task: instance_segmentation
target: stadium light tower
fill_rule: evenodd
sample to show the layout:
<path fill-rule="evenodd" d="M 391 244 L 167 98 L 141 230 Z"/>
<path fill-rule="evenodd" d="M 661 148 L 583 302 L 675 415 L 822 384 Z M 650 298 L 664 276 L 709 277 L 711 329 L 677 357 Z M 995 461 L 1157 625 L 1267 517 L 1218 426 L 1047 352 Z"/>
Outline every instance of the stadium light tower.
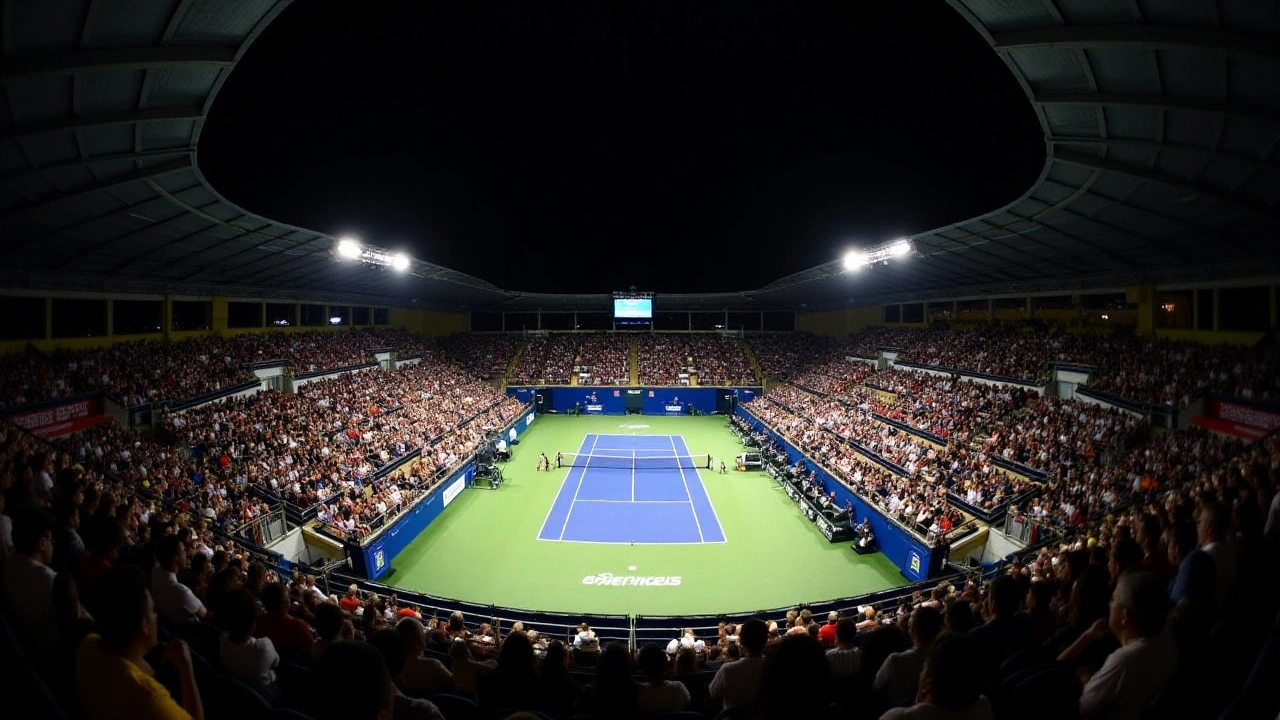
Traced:
<path fill-rule="evenodd" d="M 361 255 L 362 249 L 361 244 L 354 237 L 345 236 L 338 239 L 336 250 L 339 257 L 349 259 L 359 259 Z"/>
<path fill-rule="evenodd" d="M 344 236 L 338 239 L 333 251 L 338 260 L 356 260 L 365 264 L 383 267 L 389 267 L 398 272 L 408 272 L 412 266 L 412 258 L 404 252 L 396 252 L 364 244 L 352 236 Z"/>
<path fill-rule="evenodd" d="M 899 259 L 907 257 L 914 249 L 911 241 L 907 238 L 900 238 L 889 243 L 886 243 L 868 250 L 850 249 L 843 257 L 842 262 L 844 270 L 850 272 L 859 270 L 865 266 L 886 263 L 892 259 Z"/>

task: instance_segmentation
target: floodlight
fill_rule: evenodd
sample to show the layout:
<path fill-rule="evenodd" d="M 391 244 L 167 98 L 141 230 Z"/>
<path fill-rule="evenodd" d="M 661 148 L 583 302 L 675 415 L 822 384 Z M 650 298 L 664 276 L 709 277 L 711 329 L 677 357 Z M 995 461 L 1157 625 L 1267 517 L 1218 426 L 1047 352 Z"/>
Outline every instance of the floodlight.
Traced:
<path fill-rule="evenodd" d="M 912 249 L 912 245 L 908 239 L 902 238 L 892 244 L 888 249 L 888 253 L 893 257 L 901 257 L 910 253 Z"/>
<path fill-rule="evenodd" d="M 353 238 L 349 237 L 344 237 L 339 239 L 337 246 L 337 252 L 340 257 L 351 259 L 356 259 L 360 258 L 362 251 L 361 244 Z"/>
<path fill-rule="evenodd" d="M 408 270 L 411 262 L 409 256 L 403 253 L 398 253 L 393 255 L 390 262 L 393 269 L 399 272 L 403 272 Z"/>
<path fill-rule="evenodd" d="M 844 255 L 843 262 L 844 269 L 848 271 L 854 271 L 859 269 L 868 263 L 868 259 L 866 254 L 859 250 L 850 250 Z"/>

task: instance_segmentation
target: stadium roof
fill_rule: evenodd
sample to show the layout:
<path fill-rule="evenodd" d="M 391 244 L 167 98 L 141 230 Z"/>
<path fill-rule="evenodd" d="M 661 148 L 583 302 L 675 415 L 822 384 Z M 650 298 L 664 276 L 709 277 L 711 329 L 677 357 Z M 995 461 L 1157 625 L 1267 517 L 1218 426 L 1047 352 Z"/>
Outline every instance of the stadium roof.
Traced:
<path fill-rule="evenodd" d="M 1046 140 L 1046 162 L 1039 179 L 1020 199 L 992 213 L 913 236 L 917 255 L 906 262 L 844 274 L 837 260 L 737 294 L 666 296 L 671 307 L 824 308 L 913 299 L 1105 287 L 1275 273 L 1280 267 L 1280 166 L 1280 5 L 1246 0 L 947 0 L 1005 61 L 1036 110 Z M 204 294 L 403 305 L 412 298 L 427 306 L 521 310 L 607 307 L 603 296 L 517 294 L 440 266 L 415 260 L 410 277 L 353 268 L 332 260 L 334 237 L 262 218 L 227 201 L 205 181 L 195 162 L 201 128 L 219 89 L 249 46 L 291 0 L 214 0 L 39 2 L 4 0 L 0 98 L 0 240 L 5 250 L 0 286 L 118 292 Z"/>

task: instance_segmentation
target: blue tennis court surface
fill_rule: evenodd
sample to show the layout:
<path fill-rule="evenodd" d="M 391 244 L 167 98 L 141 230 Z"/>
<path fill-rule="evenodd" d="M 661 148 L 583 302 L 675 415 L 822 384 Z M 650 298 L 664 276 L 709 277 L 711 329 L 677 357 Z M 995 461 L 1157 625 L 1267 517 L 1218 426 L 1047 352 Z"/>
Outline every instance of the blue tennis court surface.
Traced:
<path fill-rule="evenodd" d="M 580 455 L 635 458 L 641 461 L 628 468 L 593 466 L 589 458 L 582 464 L 570 468 L 538 535 L 539 540 L 603 543 L 680 544 L 723 543 L 726 539 L 697 470 L 674 467 L 674 458 L 691 455 L 681 436 L 659 435 L 647 436 L 588 434 L 578 451 Z M 673 462 L 669 467 L 662 460 L 670 458 Z"/>

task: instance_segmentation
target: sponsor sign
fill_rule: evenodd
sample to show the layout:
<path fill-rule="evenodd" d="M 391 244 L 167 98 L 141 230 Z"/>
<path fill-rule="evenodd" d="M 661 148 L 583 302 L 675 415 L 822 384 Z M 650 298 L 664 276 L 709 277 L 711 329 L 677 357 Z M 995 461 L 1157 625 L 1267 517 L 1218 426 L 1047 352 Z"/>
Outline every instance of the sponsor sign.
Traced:
<path fill-rule="evenodd" d="M 610 587 L 669 587 L 681 585 L 682 576 L 652 576 L 618 575 L 608 572 L 583 577 L 582 584 L 587 586 Z"/>
<path fill-rule="evenodd" d="M 443 491 L 443 503 L 446 508 L 448 504 L 461 493 L 466 486 L 467 474 L 463 474 Z"/>
<path fill-rule="evenodd" d="M 665 411 L 678 413 L 683 411 L 683 407 L 679 405 L 665 405 Z"/>
<path fill-rule="evenodd" d="M 9 420 L 43 438 L 55 437 L 87 428 L 106 419 L 102 414 L 102 401 L 98 397 L 42 407 L 38 409 L 13 414 L 9 416 Z"/>
<path fill-rule="evenodd" d="M 384 550 L 380 547 L 374 553 L 375 572 L 380 571 L 386 566 Z"/>
<path fill-rule="evenodd" d="M 613 391 L 613 397 L 620 397 L 621 395 L 620 391 L 616 389 L 614 390 Z"/>
<path fill-rule="evenodd" d="M 1268 430 L 1254 426 L 1211 417 L 1197 416 L 1192 419 L 1193 424 L 1215 432 L 1232 435 L 1248 440 L 1259 440 L 1269 434 Z"/>
<path fill-rule="evenodd" d="M 602 413 L 605 407 L 601 404 L 588 404 L 584 406 L 585 412 L 592 413 Z"/>
<path fill-rule="evenodd" d="M 532 424 L 535 417 L 535 412 L 530 412 L 525 419 L 525 423 L 526 427 Z"/>
<path fill-rule="evenodd" d="M 645 429 L 651 426 L 647 424 L 621 424 L 617 427 L 627 429 Z"/>
<path fill-rule="evenodd" d="M 916 551 L 912 550 L 909 556 L 909 567 L 911 572 L 918 576 L 921 576 L 921 567 L 922 565 L 920 556 Z"/>
<path fill-rule="evenodd" d="M 1280 427 L 1280 413 L 1236 402 L 1218 401 L 1213 401 L 1210 406 L 1210 416 L 1232 423 L 1251 426 L 1268 432 Z"/>

